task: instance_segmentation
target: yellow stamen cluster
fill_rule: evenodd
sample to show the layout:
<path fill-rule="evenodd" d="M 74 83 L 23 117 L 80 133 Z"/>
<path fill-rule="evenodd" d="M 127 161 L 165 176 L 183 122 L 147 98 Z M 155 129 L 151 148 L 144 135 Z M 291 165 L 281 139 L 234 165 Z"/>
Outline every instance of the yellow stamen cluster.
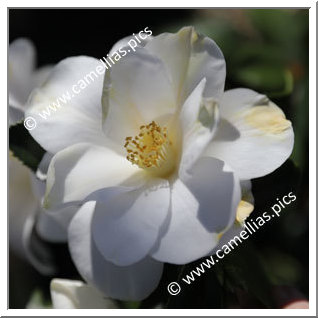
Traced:
<path fill-rule="evenodd" d="M 154 168 L 158 168 L 162 167 L 165 163 L 169 155 L 170 149 L 169 149 L 172 144 L 167 135 L 167 127 L 162 128 L 153 121 L 147 125 L 140 126 L 140 132 L 137 136 L 133 137 L 126 137 L 124 146 L 126 149 L 128 154 L 126 158 L 133 164 L 135 164 L 144 169 Z"/>

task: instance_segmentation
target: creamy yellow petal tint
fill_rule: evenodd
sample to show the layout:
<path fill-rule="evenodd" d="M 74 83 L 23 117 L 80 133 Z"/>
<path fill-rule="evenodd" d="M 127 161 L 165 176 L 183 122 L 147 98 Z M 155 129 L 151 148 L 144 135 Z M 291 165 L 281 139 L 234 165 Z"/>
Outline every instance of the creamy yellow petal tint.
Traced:
<path fill-rule="evenodd" d="M 251 214 L 254 209 L 254 198 L 251 191 L 242 189 L 242 198 L 237 208 L 236 215 L 236 219 L 233 225 L 234 227 L 243 229 L 245 219 Z M 222 232 L 218 234 L 218 240 L 221 240 L 222 236 L 226 233 Z"/>
<path fill-rule="evenodd" d="M 250 215 L 254 208 L 254 205 L 251 203 L 247 201 L 243 200 L 241 200 L 239 204 L 237 209 L 236 220 L 241 223 L 243 223 L 246 218 Z"/>
<path fill-rule="evenodd" d="M 252 194 L 251 190 L 242 189 L 242 197 L 240 202 L 239 203 L 236 214 L 236 220 L 241 224 L 243 224 L 245 219 L 249 216 L 254 209 L 254 198 Z"/>
<path fill-rule="evenodd" d="M 246 122 L 251 126 L 256 128 L 261 131 L 265 133 L 274 134 L 279 134 L 291 127 L 291 121 L 287 120 L 283 112 L 275 105 L 271 103 L 268 105 L 264 105 L 256 106 L 249 110 L 245 118 Z"/>
<path fill-rule="evenodd" d="M 175 168 L 175 159 L 171 141 L 168 136 L 167 128 L 165 127 L 161 128 L 156 122 L 153 121 L 149 124 L 140 126 L 139 134 L 134 137 L 126 137 L 124 146 L 127 152 L 127 160 L 145 170 L 155 175 L 166 176 Z"/>

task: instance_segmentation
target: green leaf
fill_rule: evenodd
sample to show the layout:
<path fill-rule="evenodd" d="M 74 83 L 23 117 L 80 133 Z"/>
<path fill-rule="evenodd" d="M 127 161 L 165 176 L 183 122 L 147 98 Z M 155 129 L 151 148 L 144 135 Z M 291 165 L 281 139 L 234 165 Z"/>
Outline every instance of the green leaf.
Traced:
<path fill-rule="evenodd" d="M 36 142 L 25 128 L 22 122 L 14 126 L 11 126 L 9 130 L 9 147 L 15 157 L 16 157 L 32 170 L 35 172 L 45 152 L 45 150 Z"/>
<path fill-rule="evenodd" d="M 41 289 L 35 289 L 31 295 L 31 296 L 26 306 L 26 309 L 52 309 L 52 303 L 46 299 Z"/>

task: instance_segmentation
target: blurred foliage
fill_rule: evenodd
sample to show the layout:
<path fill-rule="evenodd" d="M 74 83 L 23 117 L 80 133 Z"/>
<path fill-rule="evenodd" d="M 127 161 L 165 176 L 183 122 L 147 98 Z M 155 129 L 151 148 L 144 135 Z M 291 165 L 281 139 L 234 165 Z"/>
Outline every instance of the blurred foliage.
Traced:
<path fill-rule="evenodd" d="M 308 296 L 308 149 L 309 88 L 308 69 L 308 10 L 252 9 L 211 10 L 203 9 L 198 10 L 194 9 L 191 17 L 176 17 L 174 24 L 163 23 L 152 28 L 155 34 L 163 32 L 174 32 L 184 25 L 192 25 L 200 32 L 212 38 L 219 46 L 223 52 L 227 66 L 226 89 L 246 87 L 267 95 L 283 109 L 288 119 L 292 121 L 295 134 L 295 144 L 291 158 L 280 168 L 264 178 L 253 180 L 253 192 L 255 199 L 255 209 L 251 216 L 255 218 L 276 203 L 276 198 L 280 198 L 292 190 L 297 196 L 297 200 L 283 211 L 281 217 L 272 220 L 228 256 L 190 285 L 185 287 L 178 296 L 170 296 L 166 289 L 167 285 L 199 265 L 202 260 L 182 266 L 165 264 L 163 277 L 156 291 L 148 298 L 142 302 L 118 302 L 122 308 L 152 308 L 156 306 L 164 308 L 238 308 L 240 304 L 240 295 L 250 295 L 259 307 L 273 307 L 270 291 L 271 285 L 293 285 Z M 43 156 L 44 151 L 31 137 L 24 126 L 20 124 L 10 128 L 10 150 L 34 171 Z M 70 264 L 67 274 L 63 269 L 63 259 L 60 259 L 60 276 L 78 278 L 76 271 Z M 40 306 L 42 294 L 37 289 L 30 302 L 31 306 Z M 44 279 L 44 283 L 39 279 L 37 284 L 33 281 L 31 291 L 37 288 L 48 290 L 48 280 Z M 14 303 L 15 292 L 11 298 L 10 308 L 19 308 L 21 301 Z M 58 248 L 66 255 L 66 246 Z M 127 34 L 131 33 L 127 24 Z"/>
<path fill-rule="evenodd" d="M 52 305 L 51 301 L 46 298 L 45 299 L 45 295 L 43 295 L 43 290 L 39 289 L 35 289 L 32 294 L 26 306 L 26 309 L 52 309 Z"/>

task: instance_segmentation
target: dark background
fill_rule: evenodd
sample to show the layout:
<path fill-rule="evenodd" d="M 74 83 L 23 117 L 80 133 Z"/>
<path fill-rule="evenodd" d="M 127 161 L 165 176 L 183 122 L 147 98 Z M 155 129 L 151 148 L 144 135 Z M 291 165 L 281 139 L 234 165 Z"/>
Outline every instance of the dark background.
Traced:
<path fill-rule="evenodd" d="M 23 9 L 10 10 L 9 19 L 9 42 L 19 37 L 28 37 L 35 43 L 38 51 L 39 60 L 39 65 L 51 63 L 56 63 L 62 59 L 69 56 L 80 55 L 86 55 L 100 58 L 107 54 L 114 43 L 120 39 L 133 33 L 137 33 L 142 30 L 147 26 L 155 33 L 164 24 L 169 24 L 175 22 L 177 16 L 177 20 L 191 20 L 196 10 L 174 10 L 125 9 L 120 10 L 116 9 L 67 9 L 63 10 L 57 9 L 31 9 L 27 10 Z"/>
<path fill-rule="evenodd" d="M 148 26 L 154 35 L 163 32 L 174 32 L 186 25 L 193 25 L 197 30 L 214 39 L 222 50 L 227 64 L 226 89 L 237 87 L 247 87 L 267 95 L 283 109 L 288 119 L 292 121 L 295 134 L 295 146 L 291 158 L 280 168 L 266 177 L 253 180 L 253 192 L 256 204 L 252 214 L 253 220 L 267 210 L 281 197 L 292 191 L 298 196 L 295 204 L 285 209 L 280 217 L 271 221 L 256 233 L 209 274 L 198 280 L 179 297 L 167 301 L 166 282 L 175 280 L 179 271 L 178 266 L 166 266 L 162 284 L 152 296 L 139 306 L 146 308 L 159 303 L 164 303 L 171 308 L 227 308 L 240 301 L 236 289 L 241 287 L 254 302 L 249 308 L 259 300 L 257 288 L 246 275 L 257 281 L 259 268 L 255 267 L 254 259 L 258 259 L 270 285 L 292 286 L 308 296 L 308 283 L 309 279 L 308 266 L 308 173 L 308 116 L 308 10 L 250 9 L 219 10 L 213 9 L 106 9 L 9 9 L 9 43 L 20 37 L 27 37 L 33 41 L 37 49 L 39 66 L 56 63 L 69 56 L 86 55 L 98 58 L 105 56 L 116 41 L 133 33 L 137 33 Z M 49 302 L 49 278 L 42 277 L 31 268 L 13 255 L 13 260 L 10 264 L 10 308 L 23 308 L 35 292 L 41 292 L 45 303 Z M 78 277 L 70 262 L 65 246 L 52 247 L 53 253 L 59 268 L 58 277 Z M 23 143 L 28 137 L 24 128 L 10 131 L 10 147 L 15 143 Z M 219 281 L 220 271 L 224 277 L 227 284 L 223 285 Z M 245 269 L 237 275 L 233 264 Z M 187 268 L 188 273 L 195 265 L 190 263 Z M 240 263 L 240 255 L 244 255 L 245 263 Z M 123 304 L 130 308 L 137 305 Z"/>

